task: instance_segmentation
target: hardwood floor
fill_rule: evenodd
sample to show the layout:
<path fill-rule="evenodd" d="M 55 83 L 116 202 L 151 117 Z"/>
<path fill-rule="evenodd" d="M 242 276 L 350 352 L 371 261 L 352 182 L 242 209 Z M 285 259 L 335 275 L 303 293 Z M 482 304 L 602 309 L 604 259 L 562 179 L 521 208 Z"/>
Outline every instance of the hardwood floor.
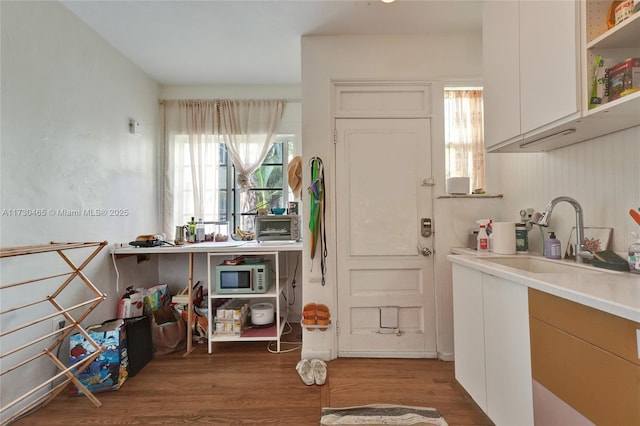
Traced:
<path fill-rule="evenodd" d="M 95 394 L 103 405 L 98 409 L 85 397 L 69 397 L 64 392 L 44 407 L 12 424 L 19 425 L 74 425 L 151 424 L 179 425 L 184 424 L 215 425 L 318 425 L 322 406 L 336 407 L 380 403 L 426 406 L 438 409 L 450 425 L 492 425 L 490 421 L 454 379 L 453 363 L 434 360 L 396 359 L 366 359 L 342 358 L 329 362 L 327 383 L 322 386 L 303 384 L 295 369 L 300 357 L 300 349 L 287 353 L 273 354 L 268 352 L 266 342 L 217 343 L 212 355 L 207 354 L 206 345 L 196 345 L 196 350 L 186 357 L 180 352 L 155 358 L 134 377 L 128 379 L 120 390 Z"/>

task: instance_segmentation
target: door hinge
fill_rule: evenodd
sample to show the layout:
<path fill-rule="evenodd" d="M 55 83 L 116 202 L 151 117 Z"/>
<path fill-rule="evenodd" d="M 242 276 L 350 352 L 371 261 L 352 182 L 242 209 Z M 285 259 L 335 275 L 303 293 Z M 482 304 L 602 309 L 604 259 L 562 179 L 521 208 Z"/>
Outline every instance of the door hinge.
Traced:
<path fill-rule="evenodd" d="M 333 140 L 334 144 L 337 144 L 337 130 L 334 129 L 333 134 Z"/>
<path fill-rule="evenodd" d="M 340 327 L 339 322 L 340 321 L 336 320 L 335 325 L 336 331 L 336 335 L 339 335 L 340 333 Z"/>

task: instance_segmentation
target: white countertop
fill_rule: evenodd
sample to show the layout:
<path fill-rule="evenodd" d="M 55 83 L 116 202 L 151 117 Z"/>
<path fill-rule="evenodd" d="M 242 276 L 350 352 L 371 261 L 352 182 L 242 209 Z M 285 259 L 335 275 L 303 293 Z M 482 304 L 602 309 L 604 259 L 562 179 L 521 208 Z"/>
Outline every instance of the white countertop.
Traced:
<path fill-rule="evenodd" d="M 302 242 L 290 241 L 267 241 L 263 242 L 249 241 L 240 241 L 230 240 L 225 242 L 213 242 L 189 243 L 179 246 L 165 245 L 153 247 L 139 247 L 129 246 L 117 248 L 112 248 L 113 253 L 117 255 L 146 254 L 169 254 L 192 253 L 228 253 L 259 252 L 257 253 L 268 252 L 302 251 Z"/>
<path fill-rule="evenodd" d="M 548 293 L 615 315 L 640 323 L 640 274 L 611 271 L 595 267 L 591 265 L 577 265 L 571 260 L 549 260 L 539 255 L 532 254 L 498 255 L 491 253 L 477 254 L 474 250 L 466 249 L 452 249 L 452 254 L 446 256 L 449 261 L 467 267 Z M 490 262 L 490 258 L 515 258 L 536 257 L 550 262 L 571 264 L 573 268 L 571 273 L 535 273 Z"/>

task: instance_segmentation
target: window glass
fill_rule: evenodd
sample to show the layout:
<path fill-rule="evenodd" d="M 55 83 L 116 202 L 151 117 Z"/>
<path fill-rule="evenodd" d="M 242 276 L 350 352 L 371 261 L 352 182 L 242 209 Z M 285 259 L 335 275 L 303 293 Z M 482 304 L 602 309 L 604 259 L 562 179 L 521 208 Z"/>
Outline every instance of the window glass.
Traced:
<path fill-rule="evenodd" d="M 482 88 L 445 88 L 444 96 L 445 108 L 445 157 L 446 177 L 470 177 L 472 190 L 485 188 L 485 176 L 483 124 L 483 113 Z"/>
<path fill-rule="evenodd" d="M 174 177 L 176 187 L 181 189 L 174 194 L 174 217 L 178 218 L 186 225 L 194 215 L 194 195 L 192 162 L 201 162 L 204 175 L 205 187 L 198 190 L 204 191 L 203 221 L 228 221 L 232 232 L 237 227 L 250 232 L 254 230 L 254 220 L 259 208 L 265 208 L 269 213 L 271 208 L 286 207 L 289 200 L 294 198 L 288 189 L 287 174 L 288 161 L 295 155 L 295 135 L 278 135 L 261 166 L 251 177 L 251 188 L 242 192 L 237 185 L 235 170 L 229 159 L 226 146 L 213 136 L 207 135 L 202 137 L 198 152 L 191 152 L 187 135 L 176 136 L 176 167 Z"/>

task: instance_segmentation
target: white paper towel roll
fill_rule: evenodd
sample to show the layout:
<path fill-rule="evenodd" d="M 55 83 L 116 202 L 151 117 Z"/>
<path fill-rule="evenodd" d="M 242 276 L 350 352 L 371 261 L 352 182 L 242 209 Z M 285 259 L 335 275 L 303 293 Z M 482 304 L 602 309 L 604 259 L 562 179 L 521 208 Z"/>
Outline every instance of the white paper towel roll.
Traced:
<path fill-rule="evenodd" d="M 515 222 L 493 222 L 492 230 L 493 228 L 493 252 L 497 254 L 516 254 L 516 248 Z"/>

